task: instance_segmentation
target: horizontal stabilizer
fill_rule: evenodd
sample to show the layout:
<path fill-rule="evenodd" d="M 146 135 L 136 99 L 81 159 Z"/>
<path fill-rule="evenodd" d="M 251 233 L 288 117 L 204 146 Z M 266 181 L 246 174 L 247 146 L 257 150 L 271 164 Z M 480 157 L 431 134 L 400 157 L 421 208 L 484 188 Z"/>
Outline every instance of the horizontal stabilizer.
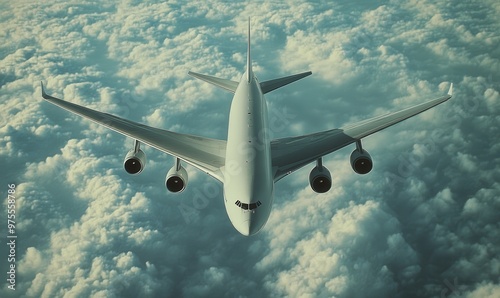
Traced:
<path fill-rule="evenodd" d="M 189 71 L 188 74 L 194 77 L 214 85 L 218 87 L 231 92 L 234 93 L 238 85 L 238 82 L 237 82 L 230 80 L 219 78 L 212 76 L 197 73 Z"/>
<path fill-rule="evenodd" d="M 306 72 L 281 78 L 271 80 L 260 83 L 262 91 L 265 94 L 269 92 L 289 84 L 293 82 L 308 76 L 312 74 L 312 73 L 313 72 L 310 71 Z"/>

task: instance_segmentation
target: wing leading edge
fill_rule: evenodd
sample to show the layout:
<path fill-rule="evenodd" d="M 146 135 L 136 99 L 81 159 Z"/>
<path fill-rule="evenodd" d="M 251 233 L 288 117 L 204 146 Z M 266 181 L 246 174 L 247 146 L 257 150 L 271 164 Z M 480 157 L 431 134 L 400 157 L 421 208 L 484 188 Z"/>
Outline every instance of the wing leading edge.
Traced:
<path fill-rule="evenodd" d="M 226 141 L 207 138 L 191 135 L 177 133 L 166 130 L 151 127 L 138 123 L 94 110 L 50 96 L 45 92 L 43 84 L 41 82 L 42 93 L 42 97 L 47 101 L 62 108 L 113 130 L 119 133 L 137 140 L 166 153 L 175 156 L 217 179 L 222 182 L 224 180 L 222 171 L 225 161 Z"/>
<path fill-rule="evenodd" d="M 376 117 L 347 126 L 344 128 L 330 130 L 301 136 L 278 139 L 271 142 L 272 160 L 273 168 L 275 173 L 274 180 L 277 181 L 294 171 L 316 160 L 321 157 L 344 147 L 374 133 L 414 116 L 427 110 L 448 100 L 452 97 L 453 83 L 451 85 L 447 95 L 395 112 Z"/>

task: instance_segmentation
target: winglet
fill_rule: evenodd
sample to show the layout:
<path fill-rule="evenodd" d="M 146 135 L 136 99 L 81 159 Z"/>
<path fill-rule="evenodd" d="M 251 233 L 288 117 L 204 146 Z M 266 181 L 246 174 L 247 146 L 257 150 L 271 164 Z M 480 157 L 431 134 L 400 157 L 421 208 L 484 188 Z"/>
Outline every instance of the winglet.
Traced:
<path fill-rule="evenodd" d="M 42 96 L 44 99 L 48 99 L 49 97 L 50 96 L 46 94 L 43 83 L 44 82 L 40 81 L 41 84 Z"/>
<path fill-rule="evenodd" d="M 41 83 L 42 95 L 43 98 L 49 101 L 54 100 L 61 101 L 61 100 L 50 95 L 45 92 L 44 86 L 42 81 L 39 83 Z"/>
<path fill-rule="evenodd" d="M 451 83 L 450 86 L 449 90 L 447 94 L 451 96 L 452 96 L 453 92 L 453 83 Z"/>

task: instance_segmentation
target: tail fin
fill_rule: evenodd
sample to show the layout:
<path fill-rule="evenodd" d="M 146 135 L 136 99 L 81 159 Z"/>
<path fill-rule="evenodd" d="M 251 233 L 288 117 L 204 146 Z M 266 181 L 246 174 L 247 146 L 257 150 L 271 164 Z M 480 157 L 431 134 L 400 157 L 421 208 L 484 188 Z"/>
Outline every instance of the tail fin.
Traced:
<path fill-rule="evenodd" d="M 250 82 L 252 77 L 251 57 L 250 50 L 250 17 L 248 20 L 248 35 L 247 54 L 247 81 Z"/>
<path fill-rule="evenodd" d="M 239 83 L 234 81 L 215 77 L 201 74 L 189 71 L 188 74 L 194 77 L 231 92 L 234 93 Z M 247 81 L 250 82 L 253 76 L 251 64 L 250 45 L 250 17 L 248 20 L 248 34 L 247 57 L 247 68 L 246 73 Z"/>

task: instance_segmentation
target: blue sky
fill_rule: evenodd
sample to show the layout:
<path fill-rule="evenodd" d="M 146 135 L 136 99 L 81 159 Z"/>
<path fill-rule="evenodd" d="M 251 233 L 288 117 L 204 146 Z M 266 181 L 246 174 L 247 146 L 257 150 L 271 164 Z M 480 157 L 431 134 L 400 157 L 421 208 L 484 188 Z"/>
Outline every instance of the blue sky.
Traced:
<path fill-rule="evenodd" d="M 500 125 L 500 3 L 492 1 L 453 1 L 285 1 L 189 1 L 124 1 L 120 2 L 52 1 L 43 4 L 33 1 L 0 4 L 0 159 L 2 166 L 0 193 L 6 199 L 8 183 L 17 183 L 18 280 L 15 296 L 38 297 L 181 297 L 499 297 L 500 237 L 498 218 L 500 207 L 499 129 Z M 454 99 L 417 117 L 363 140 L 374 161 L 374 171 L 362 177 L 353 172 L 349 164 L 350 147 L 327 156 L 323 162 L 332 171 L 333 187 L 327 194 L 315 194 L 308 185 L 310 165 L 277 183 L 275 203 L 269 222 L 258 235 L 246 238 L 234 231 L 223 208 L 221 185 L 189 166 L 189 187 L 180 195 L 169 194 L 162 184 L 174 159 L 151 148 L 144 148 L 149 160 L 143 173 L 133 177 L 123 171 L 122 160 L 134 143 L 129 139 L 59 109 L 41 100 L 39 82 L 43 79 L 49 92 L 67 100 L 164 129 L 225 139 L 231 95 L 186 75 L 189 70 L 238 80 L 244 70 L 246 45 L 246 18 L 252 21 L 252 51 L 254 70 L 261 81 L 308 70 L 314 75 L 267 95 L 275 138 L 303 134 L 337 127 L 431 99 L 445 92 L 451 81 L 456 85 Z M 0 268 L 7 268 L 7 247 L 1 246 Z M 13 296 L 5 283 L 0 285 L 1 297 Z M 0 206 L 0 220 L 6 222 L 6 201 Z"/>

